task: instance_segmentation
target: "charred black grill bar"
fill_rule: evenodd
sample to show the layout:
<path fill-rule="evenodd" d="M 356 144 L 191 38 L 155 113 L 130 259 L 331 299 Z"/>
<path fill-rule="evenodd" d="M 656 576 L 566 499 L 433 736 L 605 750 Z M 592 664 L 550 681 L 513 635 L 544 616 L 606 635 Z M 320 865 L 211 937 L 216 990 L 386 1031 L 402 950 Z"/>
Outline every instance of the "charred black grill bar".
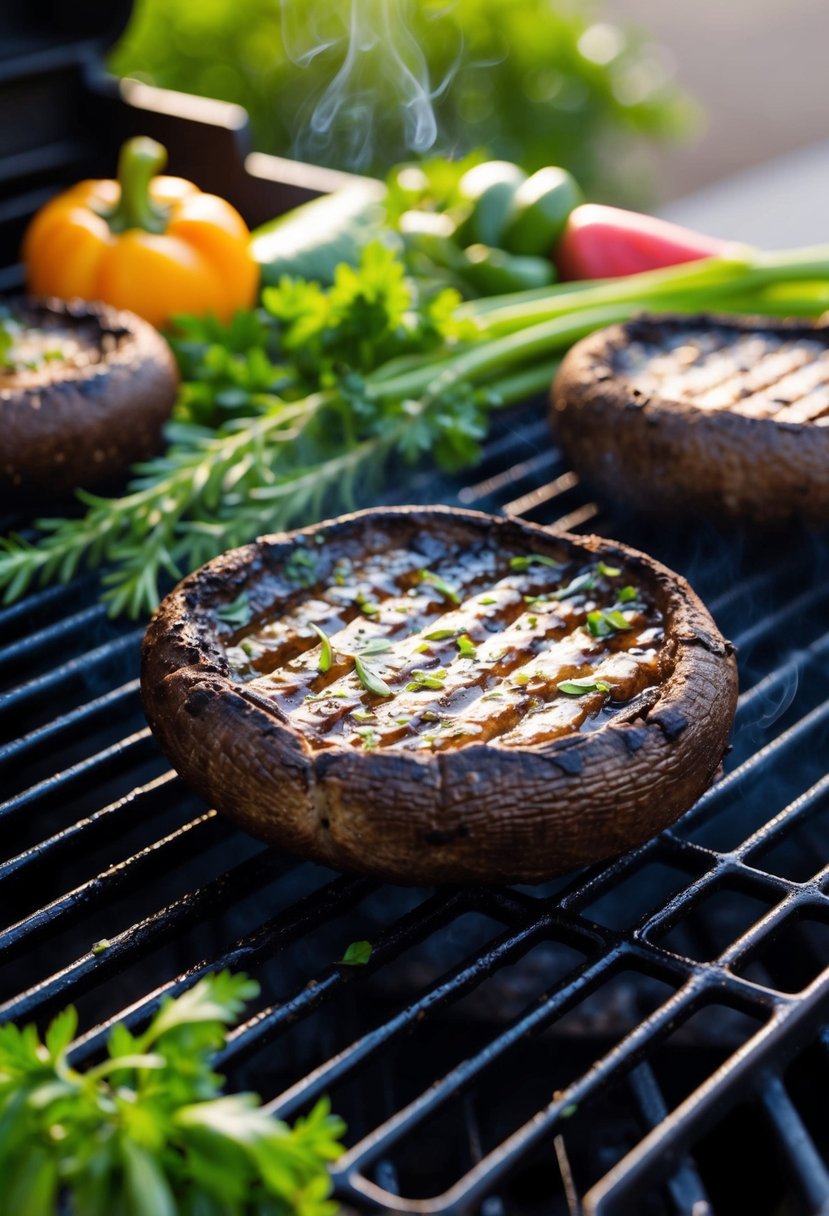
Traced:
<path fill-rule="evenodd" d="M 6 847 L 0 870 L 4 912 L 0 936 L 1 1016 L 42 1021 L 71 1000 L 78 1002 L 87 1031 L 77 1046 L 79 1058 L 95 1055 L 115 1017 L 138 1024 L 166 994 L 177 994 L 207 969 L 246 968 L 263 980 L 263 1007 L 234 1032 L 220 1062 L 235 1085 L 256 1084 L 277 1116 L 293 1117 L 324 1092 L 349 1121 L 348 1150 L 333 1172 L 338 1194 L 355 1207 L 410 1213 L 726 1213 L 735 1210 L 714 1146 L 726 1136 L 729 1159 L 747 1126 L 744 1170 L 755 1170 L 768 1145 L 751 1211 L 770 1211 L 783 1199 L 808 1212 L 829 1203 L 826 1130 L 817 1117 L 819 1080 L 827 1067 L 829 901 L 826 847 L 829 636 L 829 582 L 817 538 L 769 542 L 700 525 L 669 533 L 641 522 L 599 514 L 548 442 L 538 403 L 503 417 L 472 484 L 415 474 L 408 498 L 516 511 L 554 526 L 563 516 L 649 550 L 687 574 L 739 648 L 742 693 L 727 773 L 672 830 L 614 863 L 537 889 L 405 891 L 299 864 L 236 833 L 170 774 L 142 721 L 135 675 L 138 629 L 108 621 L 92 600 L 93 580 L 40 593 L 0 614 L 0 668 L 10 685 L 0 705 L 0 767 Z M 368 966 L 353 969 L 336 963 L 349 942 L 363 936 L 375 947 Z"/>

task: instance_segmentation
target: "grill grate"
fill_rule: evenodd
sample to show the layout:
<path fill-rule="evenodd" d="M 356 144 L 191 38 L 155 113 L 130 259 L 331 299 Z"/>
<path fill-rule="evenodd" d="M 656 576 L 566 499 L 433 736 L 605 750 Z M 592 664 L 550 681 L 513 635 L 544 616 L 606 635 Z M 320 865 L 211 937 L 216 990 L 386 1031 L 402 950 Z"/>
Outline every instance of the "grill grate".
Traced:
<path fill-rule="evenodd" d="M 645 549 L 687 575 L 739 649 L 742 690 L 727 773 L 672 830 L 613 863 L 536 888 L 427 891 L 392 888 L 295 861 L 240 835 L 187 791 L 159 754 L 141 716 L 136 675 L 139 628 L 109 622 L 94 602 L 94 579 L 39 593 L 0 614 L 0 781 L 5 847 L 0 866 L 0 1015 L 42 1021 L 70 1001 L 78 1002 L 85 1031 L 77 1057 L 93 1056 L 116 1017 L 135 1025 L 207 970 L 248 968 L 263 982 L 262 1005 L 231 1037 L 219 1063 L 232 1083 L 259 1088 L 275 1114 L 291 1118 L 324 1092 L 349 1121 L 348 1150 L 333 1170 L 337 1194 L 359 1210 L 499 1216 L 647 1213 L 812 1212 L 829 1205 L 826 1126 L 817 1113 L 827 1067 L 829 1009 L 828 780 L 829 570 L 817 538 L 753 538 L 700 523 L 674 529 L 599 513 L 551 445 L 537 403 L 502 416 L 473 482 L 416 474 L 397 499 L 512 511 L 541 522 L 596 530 Z M 350 940 L 371 939 L 371 962 L 357 969 L 336 964 Z"/>

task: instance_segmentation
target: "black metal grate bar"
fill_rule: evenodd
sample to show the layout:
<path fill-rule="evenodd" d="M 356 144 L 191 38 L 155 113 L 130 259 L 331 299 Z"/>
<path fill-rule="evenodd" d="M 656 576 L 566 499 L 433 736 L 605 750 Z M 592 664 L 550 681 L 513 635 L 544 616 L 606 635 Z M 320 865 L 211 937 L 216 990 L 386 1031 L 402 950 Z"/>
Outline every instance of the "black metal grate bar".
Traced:
<path fill-rule="evenodd" d="M 829 924 L 829 856 L 821 846 L 829 819 L 829 740 L 827 570 L 812 540 L 757 544 L 748 536 L 656 532 L 638 521 L 606 519 L 546 441 L 546 424 L 528 410 L 503 415 L 473 484 L 420 473 L 398 497 L 520 512 L 556 527 L 586 525 L 649 549 L 688 576 L 739 645 L 742 681 L 732 757 L 725 775 L 672 830 L 613 862 L 534 890 L 396 891 L 364 879 L 336 878 L 245 841 L 171 775 L 141 721 L 136 674 L 138 628 L 112 623 L 90 599 L 93 579 L 41 593 L 0 613 L 0 665 L 8 672 L 41 670 L 0 698 L 8 739 L 0 748 L 8 858 L 0 864 L 0 980 L 6 983 L 2 1017 L 42 1019 L 73 999 L 92 1015 L 75 1056 L 93 1058 L 116 1017 L 134 1027 L 210 969 L 246 967 L 263 977 L 264 1003 L 231 1037 L 218 1063 L 234 1077 L 254 1073 L 274 1114 L 291 1118 L 327 1092 L 352 1123 L 348 1150 L 333 1170 L 338 1195 L 360 1209 L 441 1216 L 503 1216 L 526 1211 L 509 1190 L 528 1162 L 542 1160 L 551 1196 L 535 1214 L 726 1213 L 700 1143 L 737 1103 L 749 1104 L 784 1147 L 787 1184 L 805 1210 L 827 1204 L 827 1147 L 801 1113 L 782 1072 L 829 1022 L 829 982 L 818 929 Z M 716 1061 L 682 1085 L 669 1064 L 675 1037 L 686 1035 L 695 1057 L 717 1049 Z M 590 1030 L 612 1004 L 606 993 L 628 980 L 652 1002 L 621 1013 L 610 1031 Z M 630 1112 L 616 1127 L 609 1161 L 588 1150 L 594 1120 L 615 1103 Z M 427 1181 L 411 1164 L 435 1127 L 446 1128 L 446 1152 Z M 550 1086 L 523 1099 L 511 1082 L 531 1048 Z M 365 935 L 373 942 L 372 960 L 360 969 L 337 964 L 344 945 Z M 696 1022 L 723 1014 L 709 1045 Z M 460 1043 L 457 1010 L 473 1010 Z M 96 934 L 110 943 L 92 954 Z M 788 979 L 791 953 L 801 970 Z"/>

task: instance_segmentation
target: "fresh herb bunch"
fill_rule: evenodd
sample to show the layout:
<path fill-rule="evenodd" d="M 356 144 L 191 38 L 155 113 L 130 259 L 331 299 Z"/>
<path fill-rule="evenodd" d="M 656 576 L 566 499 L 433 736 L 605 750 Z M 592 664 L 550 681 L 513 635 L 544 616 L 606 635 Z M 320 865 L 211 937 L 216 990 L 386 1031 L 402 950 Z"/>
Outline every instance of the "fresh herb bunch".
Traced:
<path fill-rule="evenodd" d="M 73 1006 L 55 1017 L 41 1042 L 34 1025 L 0 1027 L 0 1175 L 3 1179 L 4 1210 L 18 1216 L 53 1216 L 59 1209 L 72 1216 L 334 1216 L 326 1164 L 338 1156 L 344 1126 L 321 1100 L 306 1118 L 289 1127 L 266 1114 L 253 1094 L 222 1095 L 222 1079 L 210 1069 L 210 1055 L 224 1044 L 227 1025 L 233 1023 L 259 988 L 248 977 L 225 972 L 204 978 L 177 999 L 165 1002 L 142 1035 L 135 1036 L 121 1023 L 111 1030 L 106 1060 L 82 1073 L 72 1068 L 66 1057 L 78 1023 Z"/>
<path fill-rule="evenodd" d="M 140 465 L 125 497 L 109 499 L 78 492 L 86 512 L 79 517 L 36 520 L 37 540 L 16 536 L 0 539 L 0 587 L 8 604 L 37 582 L 68 581 L 82 565 L 113 567 L 103 578 L 110 613 L 140 615 L 157 605 L 161 575 L 177 578 L 228 548 L 265 533 L 314 522 L 328 513 L 366 502 L 390 470 L 428 455 L 441 469 L 455 470 L 476 462 L 493 409 L 547 389 L 562 354 L 580 337 L 646 310 L 694 312 L 703 309 L 756 314 L 818 316 L 829 308 L 829 247 L 766 254 L 747 249 L 721 257 L 607 281 L 576 283 L 460 304 L 453 290 L 421 294 L 392 250 L 370 244 L 358 269 L 338 266 L 333 288 L 289 279 L 264 293 L 262 310 L 238 316 L 228 329 L 209 321 L 187 321 L 176 343 L 185 383 L 164 456 Z"/>

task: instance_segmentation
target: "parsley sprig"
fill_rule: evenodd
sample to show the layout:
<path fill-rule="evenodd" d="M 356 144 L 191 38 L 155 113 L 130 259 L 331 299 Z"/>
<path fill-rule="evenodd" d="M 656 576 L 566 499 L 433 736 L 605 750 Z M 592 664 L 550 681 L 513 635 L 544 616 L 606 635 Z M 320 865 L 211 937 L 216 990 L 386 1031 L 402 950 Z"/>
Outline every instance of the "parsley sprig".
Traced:
<path fill-rule="evenodd" d="M 0 1175 L 3 1179 L 4 1210 L 19 1216 L 111 1216 L 116 1212 L 148 1216 L 334 1216 L 326 1164 L 338 1156 L 344 1126 L 323 1100 L 291 1127 L 266 1115 L 254 1093 L 221 1094 L 222 1079 L 210 1069 L 211 1055 L 225 1043 L 226 1027 L 234 1022 L 259 989 L 248 977 L 225 972 L 204 978 L 177 999 L 165 1001 L 143 1034 L 134 1035 L 121 1023 L 112 1028 L 105 1060 L 81 1073 L 70 1065 L 68 1053 L 77 1028 L 77 1012 L 70 1006 L 53 1020 L 41 1042 L 34 1025 L 0 1027 Z"/>

